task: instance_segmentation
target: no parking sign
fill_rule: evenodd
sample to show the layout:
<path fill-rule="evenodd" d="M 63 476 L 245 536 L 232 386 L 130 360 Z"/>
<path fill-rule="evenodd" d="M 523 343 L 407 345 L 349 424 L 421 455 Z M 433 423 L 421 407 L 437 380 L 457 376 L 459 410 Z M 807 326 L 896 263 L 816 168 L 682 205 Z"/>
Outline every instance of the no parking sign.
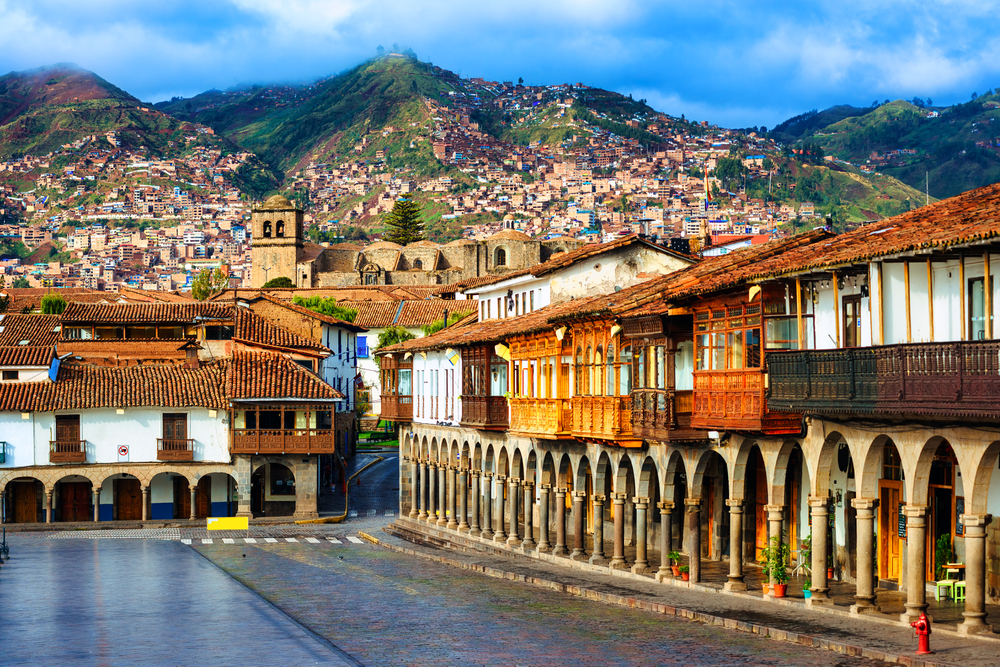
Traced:
<path fill-rule="evenodd" d="M 118 462 L 128 462 L 129 458 L 129 449 L 128 445 L 120 445 L 117 450 L 118 456 Z"/>

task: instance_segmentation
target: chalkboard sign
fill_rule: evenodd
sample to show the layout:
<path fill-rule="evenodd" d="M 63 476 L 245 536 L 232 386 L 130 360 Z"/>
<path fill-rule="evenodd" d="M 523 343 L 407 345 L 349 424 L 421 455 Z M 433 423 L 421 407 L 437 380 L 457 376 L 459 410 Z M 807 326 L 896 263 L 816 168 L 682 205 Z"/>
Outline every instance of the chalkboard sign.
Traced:
<path fill-rule="evenodd" d="M 964 536 L 964 526 L 961 521 L 961 518 L 965 511 L 964 504 L 964 496 L 956 496 L 955 502 L 956 516 L 955 536 Z"/>
<path fill-rule="evenodd" d="M 900 502 L 898 506 L 898 536 L 901 538 L 906 538 L 906 518 L 905 511 L 906 503 Z"/>

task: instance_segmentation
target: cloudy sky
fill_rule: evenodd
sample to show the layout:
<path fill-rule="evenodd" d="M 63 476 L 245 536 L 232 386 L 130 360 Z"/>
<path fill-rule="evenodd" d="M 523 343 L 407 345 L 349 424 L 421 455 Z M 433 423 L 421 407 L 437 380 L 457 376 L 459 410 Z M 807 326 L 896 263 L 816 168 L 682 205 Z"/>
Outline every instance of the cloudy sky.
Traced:
<path fill-rule="evenodd" d="M 374 55 L 376 45 L 411 47 L 418 57 L 462 74 L 500 80 L 522 77 L 529 84 L 579 82 L 631 94 L 668 113 L 737 127 L 774 124 L 801 112 L 840 103 L 867 105 L 876 100 L 922 97 L 943 105 L 968 100 L 971 93 L 1000 87 L 1000 19 L 993 3 L 962 0 L 798 0 L 793 2 L 632 0 L 167 0 L 0 0 L 0 71 L 28 69 L 56 62 L 75 62 L 148 102 L 249 82 L 305 81 L 342 71 Z"/>

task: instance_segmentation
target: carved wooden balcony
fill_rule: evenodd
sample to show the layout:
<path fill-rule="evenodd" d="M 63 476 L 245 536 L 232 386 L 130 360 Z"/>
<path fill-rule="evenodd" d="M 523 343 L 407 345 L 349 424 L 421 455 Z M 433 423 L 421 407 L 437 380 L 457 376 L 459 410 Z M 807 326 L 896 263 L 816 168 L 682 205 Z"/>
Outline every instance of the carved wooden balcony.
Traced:
<path fill-rule="evenodd" d="M 739 370 L 699 371 L 694 372 L 694 406 L 691 424 L 693 429 L 723 431 L 728 430 L 783 434 L 799 433 L 801 429 L 801 416 L 794 414 L 770 411 L 764 396 L 764 371 L 760 368 Z"/>
<path fill-rule="evenodd" d="M 568 438 L 571 434 L 572 412 L 569 401 L 565 399 L 553 398 L 546 399 L 536 398 L 515 398 L 510 400 L 510 412 L 511 416 L 510 431 L 514 434 L 546 439 Z"/>
<path fill-rule="evenodd" d="M 571 431 L 573 436 L 585 440 L 598 440 L 624 447 L 641 446 L 641 439 L 633 438 L 631 397 L 607 396 L 578 396 L 571 399 L 572 409 L 572 418 Z"/>
<path fill-rule="evenodd" d="M 484 430 L 506 430 L 509 425 L 509 406 L 506 398 L 502 396 L 462 396 L 462 426 Z"/>
<path fill-rule="evenodd" d="M 50 448 L 49 459 L 50 463 L 81 463 L 86 462 L 86 440 L 70 440 L 68 441 L 50 441 Z"/>
<path fill-rule="evenodd" d="M 632 432 L 636 437 L 663 442 L 698 441 L 707 439 L 706 431 L 692 428 L 693 391 L 677 391 L 646 389 L 639 389 L 632 392 Z"/>
<path fill-rule="evenodd" d="M 821 351 L 782 352 L 768 355 L 770 395 L 767 403 L 773 410 L 820 414 L 883 415 L 890 416 L 909 415 L 921 417 L 1000 420 L 1000 341 L 964 341 L 966 342 L 904 344 L 879 347 Z"/>
<path fill-rule="evenodd" d="M 193 456 L 194 440 L 190 439 L 157 439 L 157 460 L 164 461 L 193 461 Z"/>
<path fill-rule="evenodd" d="M 231 452 L 237 454 L 329 454 L 335 452 L 335 431 L 326 429 L 233 429 Z"/>
<path fill-rule="evenodd" d="M 403 396 L 390 395 L 381 397 L 380 410 L 380 417 L 388 421 L 405 422 L 412 421 L 413 409 L 413 403 L 412 396 Z"/>

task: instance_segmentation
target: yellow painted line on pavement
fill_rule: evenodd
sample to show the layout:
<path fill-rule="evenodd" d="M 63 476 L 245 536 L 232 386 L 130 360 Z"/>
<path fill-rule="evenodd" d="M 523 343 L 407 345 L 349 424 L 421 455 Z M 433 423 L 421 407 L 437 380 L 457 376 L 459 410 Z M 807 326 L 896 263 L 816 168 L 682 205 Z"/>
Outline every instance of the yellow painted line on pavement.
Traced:
<path fill-rule="evenodd" d="M 358 536 L 363 539 L 373 544 L 377 545 L 381 545 L 381 542 L 376 538 L 362 531 L 358 531 Z"/>

